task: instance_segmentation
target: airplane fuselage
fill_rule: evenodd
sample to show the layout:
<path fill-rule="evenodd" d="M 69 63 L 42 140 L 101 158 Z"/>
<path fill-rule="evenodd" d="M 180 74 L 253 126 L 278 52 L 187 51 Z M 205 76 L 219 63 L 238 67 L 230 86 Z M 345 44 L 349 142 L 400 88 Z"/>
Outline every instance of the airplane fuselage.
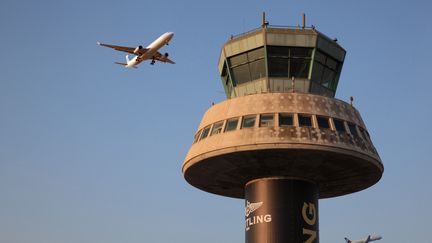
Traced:
<path fill-rule="evenodd" d="M 137 55 L 127 62 L 127 65 L 124 67 L 134 67 L 140 63 L 145 60 L 154 59 L 154 56 L 158 51 L 161 48 L 165 45 L 167 45 L 172 38 L 174 34 L 173 32 L 166 32 L 146 47 L 147 51 L 141 55 Z"/>
<path fill-rule="evenodd" d="M 380 240 L 383 238 L 380 236 L 369 236 L 365 239 L 361 240 L 357 240 L 351 241 L 346 238 L 345 238 L 348 243 L 367 243 L 378 240 Z"/>

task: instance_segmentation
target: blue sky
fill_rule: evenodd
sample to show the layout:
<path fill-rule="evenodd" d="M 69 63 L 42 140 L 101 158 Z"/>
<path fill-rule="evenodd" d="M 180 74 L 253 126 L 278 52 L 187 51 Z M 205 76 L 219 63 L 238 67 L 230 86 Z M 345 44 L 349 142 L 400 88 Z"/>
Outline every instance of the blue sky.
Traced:
<path fill-rule="evenodd" d="M 384 176 L 377 185 L 359 193 L 320 201 L 320 242 L 343 242 L 343 237 L 360 238 L 372 233 L 382 234 L 384 242 L 425 242 L 429 240 L 432 197 L 430 152 L 432 147 L 430 122 L 432 118 L 430 92 L 432 88 L 430 75 L 432 50 L 431 5 L 428 1 L 266 1 L 262 0 L 236 1 L 35 1 L 1 0 L 0 8 L 0 243 L 57 243 L 216 242 L 244 242 L 243 201 L 205 193 L 187 184 L 181 175 L 181 164 L 202 116 L 211 104 L 225 99 L 216 66 L 221 46 L 230 36 L 258 27 L 262 11 L 266 11 L 270 24 L 296 25 L 301 23 L 301 13 L 307 13 L 307 22 L 331 37 L 337 37 L 347 54 L 336 97 L 343 100 L 355 97 L 354 103 L 362 115 L 385 166 Z M 125 69 L 111 63 L 124 60 L 124 54 L 96 46 L 96 41 L 134 46 L 147 44 L 166 31 L 176 32 L 170 46 L 164 48 L 178 64 L 151 66 L 144 62 L 137 70 Z"/>

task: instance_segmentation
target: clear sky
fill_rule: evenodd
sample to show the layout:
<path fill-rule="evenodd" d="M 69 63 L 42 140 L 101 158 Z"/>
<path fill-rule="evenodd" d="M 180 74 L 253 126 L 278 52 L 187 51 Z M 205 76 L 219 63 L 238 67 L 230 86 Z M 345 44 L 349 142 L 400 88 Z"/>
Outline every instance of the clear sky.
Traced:
<path fill-rule="evenodd" d="M 432 119 L 431 76 L 432 3 L 426 0 L 404 1 L 393 0 L 333 1 L 312 0 L 282 1 L 249 0 L 239 1 L 171 1 L 42 1 L 1 0 L 0 8 L 0 243 L 93 243 L 182 242 L 195 243 L 244 242 L 244 201 L 205 193 L 187 184 L 182 177 L 181 166 L 201 117 L 211 104 L 225 99 L 216 67 L 221 47 L 231 36 L 260 26 L 262 11 L 266 11 L 270 25 L 296 25 L 301 23 L 301 13 L 307 13 L 307 22 L 331 37 L 337 37 L 347 54 L 336 97 L 343 100 L 355 97 L 354 103 L 362 115 L 385 166 L 384 176 L 378 184 L 360 193 L 320 201 L 320 242 L 344 242 L 344 236 L 356 239 L 374 233 L 383 235 L 383 242 L 430 242 L 432 193 L 431 184 Z M 163 50 L 168 52 L 177 65 L 142 63 L 138 69 L 125 69 L 112 63 L 124 60 L 124 54 L 96 45 L 96 41 L 134 46 L 148 44 L 167 30 L 175 32 L 172 43 Z"/>

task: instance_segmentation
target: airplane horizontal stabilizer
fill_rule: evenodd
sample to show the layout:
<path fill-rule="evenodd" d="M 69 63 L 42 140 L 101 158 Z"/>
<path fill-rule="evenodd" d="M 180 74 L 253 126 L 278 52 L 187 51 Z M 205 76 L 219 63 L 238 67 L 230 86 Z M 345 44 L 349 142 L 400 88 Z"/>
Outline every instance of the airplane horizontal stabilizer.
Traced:
<path fill-rule="evenodd" d="M 113 62 L 116 64 L 121 65 L 125 67 L 128 65 L 125 63 L 117 62 Z M 138 68 L 136 66 L 132 66 L 134 68 Z"/>

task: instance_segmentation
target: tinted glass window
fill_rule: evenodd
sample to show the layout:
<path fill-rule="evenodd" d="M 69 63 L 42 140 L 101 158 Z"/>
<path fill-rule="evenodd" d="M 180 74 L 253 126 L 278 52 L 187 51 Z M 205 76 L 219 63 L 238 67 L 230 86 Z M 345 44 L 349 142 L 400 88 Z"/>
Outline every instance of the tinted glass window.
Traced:
<path fill-rule="evenodd" d="M 243 118 L 242 127 L 243 128 L 249 128 L 254 126 L 255 122 L 256 116 L 247 116 Z"/>
<path fill-rule="evenodd" d="M 318 93 L 322 95 L 329 96 L 334 96 L 334 91 L 331 90 L 326 88 L 323 86 L 314 82 L 311 82 L 311 86 L 310 89 L 311 93 Z"/>
<path fill-rule="evenodd" d="M 312 121 L 311 116 L 307 115 L 303 115 L 299 114 L 298 117 L 299 121 L 299 125 L 301 126 L 312 127 Z"/>
<path fill-rule="evenodd" d="M 227 80 L 227 76 L 228 76 L 226 63 L 224 63 L 222 71 L 221 76 L 223 80 Z"/>
<path fill-rule="evenodd" d="M 244 83 L 250 81 L 250 76 L 248 63 L 243 65 L 237 66 L 232 68 L 232 70 L 233 76 L 236 81 L 236 84 L 239 84 Z"/>
<path fill-rule="evenodd" d="M 232 88 L 231 80 L 230 79 L 227 71 L 227 67 L 226 63 L 224 63 L 221 75 L 221 78 L 223 82 L 225 85 L 225 92 L 226 90 L 228 97 L 231 94 Z"/>
<path fill-rule="evenodd" d="M 248 57 L 249 61 L 255 61 L 253 60 L 264 58 L 264 48 L 258 48 L 260 49 L 253 50 L 249 52 L 248 53 Z"/>
<path fill-rule="evenodd" d="M 200 136 L 201 131 L 199 131 L 195 134 L 193 143 L 196 143 L 198 140 Z"/>
<path fill-rule="evenodd" d="M 367 131 L 361 127 L 359 127 L 359 128 L 361 132 L 361 133 L 366 140 L 370 141 L 370 139 L 369 135 Z"/>
<path fill-rule="evenodd" d="M 364 132 L 368 139 L 370 140 L 370 136 L 367 130 L 364 130 Z"/>
<path fill-rule="evenodd" d="M 251 79 L 252 80 L 258 79 L 266 76 L 265 62 L 264 59 L 260 59 L 249 63 L 249 64 Z"/>
<path fill-rule="evenodd" d="M 277 57 L 270 58 L 270 56 L 268 60 L 269 76 L 274 77 L 288 77 L 288 58 L 275 58 Z"/>
<path fill-rule="evenodd" d="M 283 57 L 288 58 L 289 56 L 289 47 L 281 46 L 267 46 L 267 52 L 269 57 Z"/>
<path fill-rule="evenodd" d="M 344 124 L 345 123 L 341 120 L 337 119 L 333 119 L 333 120 L 335 127 L 336 131 L 341 132 L 346 132 Z"/>
<path fill-rule="evenodd" d="M 291 114 L 279 114 L 279 126 L 292 126 L 294 125 L 293 120 L 293 115 Z"/>
<path fill-rule="evenodd" d="M 314 60 L 315 60 L 323 64 L 325 64 L 326 58 L 326 57 L 322 52 L 318 51 L 315 52 Z"/>
<path fill-rule="evenodd" d="M 223 122 L 221 121 L 222 122 L 218 122 L 213 125 L 213 128 L 210 135 L 218 134 L 222 132 L 222 130 Z"/>
<path fill-rule="evenodd" d="M 268 66 L 269 76 L 274 77 L 291 77 L 308 78 L 309 73 L 311 56 L 312 52 L 312 48 L 291 47 L 275 46 L 267 46 L 268 60 Z"/>
<path fill-rule="evenodd" d="M 229 58 L 230 62 L 231 67 L 232 66 L 236 66 L 247 62 L 247 54 L 245 53 L 243 54 L 242 54 Z"/>
<path fill-rule="evenodd" d="M 348 126 L 350 131 L 353 136 L 358 136 L 357 130 L 355 125 L 351 123 L 348 123 Z"/>
<path fill-rule="evenodd" d="M 324 70 L 321 83 L 322 83 L 323 86 L 328 88 L 329 86 L 330 88 L 330 84 L 335 78 L 335 71 L 332 70 L 328 68 L 324 68 Z"/>
<path fill-rule="evenodd" d="M 225 131 L 231 131 L 236 129 L 237 127 L 238 122 L 238 118 L 233 118 L 235 119 L 229 119 L 227 122 L 226 126 Z"/>
<path fill-rule="evenodd" d="M 293 77 L 306 78 L 308 77 L 309 71 L 310 60 L 304 59 L 291 59 L 290 64 L 290 70 L 289 77 Z"/>
<path fill-rule="evenodd" d="M 322 74 L 324 69 L 324 66 L 318 62 L 314 62 L 313 65 L 312 79 L 315 83 L 316 82 L 320 83 L 322 78 Z"/>
<path fill-rule="evenodd" d="M 337 86 L 338 76 L 341 70 L 341 63 L 337 61 L 329 56 L 317 50 L 315 53 L 311 80 L 315 83 L 330 90 L 335 91 Z"/>
<path fill-rule="evenodd" d="M 326 66 L 327 66 L 332 69 L 335 70 L 337 69 L 337 61 L 333 60 L 333 59 L 328 57 L 326 61 Z"/>
<path fill-rule="evenodd" d="M 317 120 L 318 126 L 319 128 L 328 129 L 330 128 L 329 123 L 329 118 L 325 117 L 317 116 Z"/>
<path fill-rule="evenodd" d="M 264 77 L 266 76 L 266 70 L 264 58 L 264 48 L 262 47 L 257 49 L 244 53 L 229 58 L 230 68 L 231 72 L 230 72 L 233 85 L 234 86 Z"/>
<path fill-rule="evenodd" d="M 260 115 L 260 127 L 267 127 L 274 126 L 274 115 L 272 114 L 263 114 L 265 115 Z"/>
<path fill-rule="evenodd" d="M 208 127 L 204 128 L 202 133 L 201 136 L 200 140 L 204 139 L 205 138 L 209 135 L 210 127 L 209 125 Z"/>
<path fill-rule="evenodd" d="M 296 47 L 294 48 L 290 48 L 290 57 L 311 57 L 312 49 L 310 48 L 306 48 Z"/>

